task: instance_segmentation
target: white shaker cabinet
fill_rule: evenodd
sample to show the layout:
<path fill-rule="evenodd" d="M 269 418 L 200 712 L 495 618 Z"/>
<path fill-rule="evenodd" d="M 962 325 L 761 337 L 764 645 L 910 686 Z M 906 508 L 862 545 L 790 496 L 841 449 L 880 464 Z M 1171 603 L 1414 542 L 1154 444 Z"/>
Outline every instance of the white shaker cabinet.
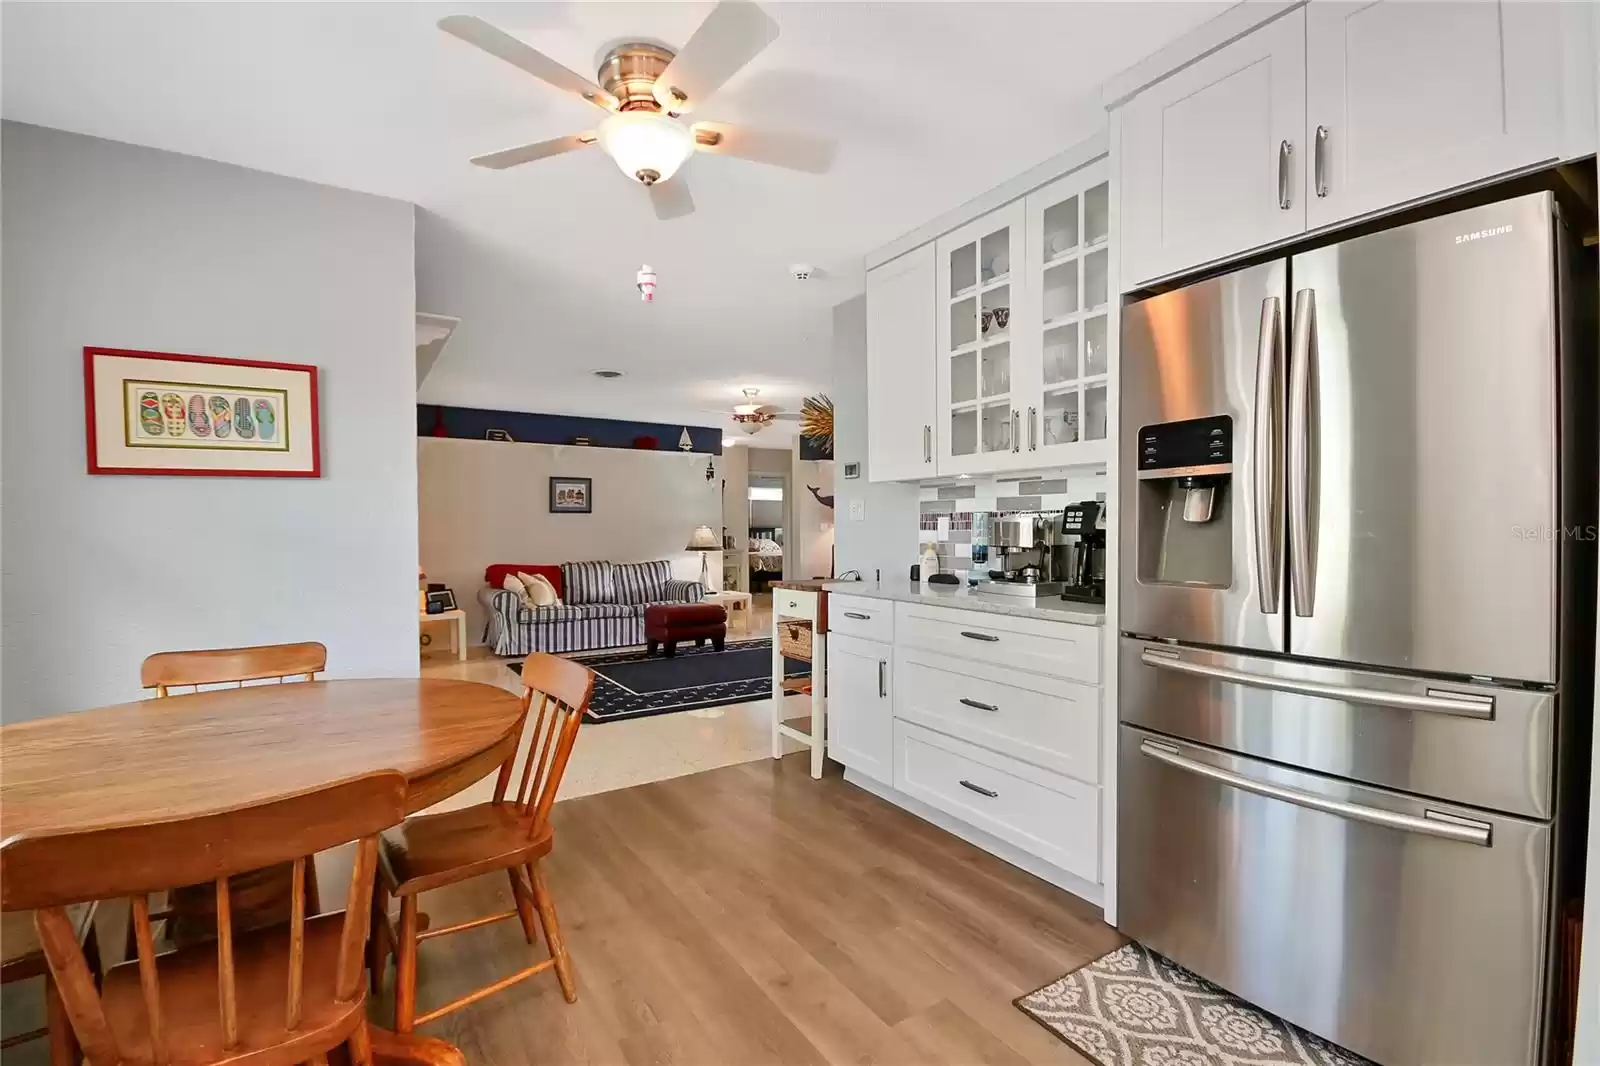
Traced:
<path fill-rule="evenodd" d="M 1476 0 L 1420 4 L 1406 0 L 1315 2 L 1306 7 L 1306 224 L 1313 229 L 1560 157 L 1563 135 L 1562 4 Z"/>
<path fill-rule="evenodd" d="M 1023 243 L 1025 209 L 1020 199 L 946 234 L 935 242 L 937 257 L 935 326 L 937 330 L 935 435 L 938 475 L 992 472 L 1024 466 L 1022 414 L 1018 370 L 1024 361 L 1022 349 L 1032 338 L 1018 323 L 1026 296 Z"/>
<path fill-rule="evenodd" d="M 938 421 L 935 416 L 935 250 L 932 242 L 866 272 L 867 325 L 867 473 L 870 481 L 914 480 L 935 476 Z"/>
<path fill-rule="evenodd" d="M 1139 92 L 1121 108 L 1122 256 L 1124 288 L 1296 235 L 1305 229 L 1306 207 L 1301 191 L 1304 164 L 1306 12 L 1298 8 Z"/>
<path fill-rule="evenodd" d="M 893 658 L 891 646 L 830 632 L 827 665 L 827 746 L 829 756 L 850 769 L 887 784 L 893 781 Z M 836 611 L 837 602 L 829 606 Z"/>

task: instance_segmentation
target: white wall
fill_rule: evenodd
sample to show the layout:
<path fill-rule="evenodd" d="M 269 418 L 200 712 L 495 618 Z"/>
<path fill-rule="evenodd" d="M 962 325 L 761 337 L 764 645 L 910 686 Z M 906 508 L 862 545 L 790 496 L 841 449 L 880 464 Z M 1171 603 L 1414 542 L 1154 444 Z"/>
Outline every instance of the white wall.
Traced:
<path fill-rule="evenodd" d="M 867 432 L 866 317 L 865 295 L 837 305 L 833 313 L 833 348 L 835 419 L 835 533 L 837 574 L 856 569 L 865 581 L 872 581 L 880 569 L 885 580 L 904 580 L 917 557 L 919 538 L 919 486 L 915 484 L 871 483 L 866 451 Z M 849 461 L 861 463 L 861 478 L 844 479 L 842 466 Z M 851 502 L 860 503 L 861 519 L 851 519 Z"/>
<path fill-rule="evenodd" d="M 494 563 L 550 564 L 599 559 L 625 563 L 668 558 L 677 578 L 699 579 L 701 555 L 683 550 L 696 526 L 704 524 L 721 533 L 720 479 L 705 481 L 706 454 L 494 442 L 451 438 L 420 437 L 415 440 L 420 521 L 420 558 L 430 581 L 448 584 L 468 614 L 469 638 L 481 641 L 484 618 L 478 599 L 485 567 Z M 548 513 L 548 479 L 551 475 L 592 478 L 592 514 L 584 515 Z M 711 587 L 720 587 L 720 557 L 714 552 L 707 557 Z"/>
<path fill-rule="evenodd" d="M 796 449 L 793 467 L 791 514 L 794 528 L 786 532 L 786 555 L 791 553 L 796 567 L 788 574 L 801 580 L 832 576 L 834 537 L 834 511 L 820 503 L 810 490 L 815 487 L 823 497 L 834 493 L 834 461 L 802 461 Z"/>
<path fill-rule="evenodd" d="M 3 412 L 3 716 L 12 721 L 139 697 L 138 668 L 143 656 L 162 650 L 318 639 L 328 645 L 330 676 L 410 676 L 417 672 L 413 210 L 411 205 L 194 158 L 8 122 L 3 126 L 3 342 L 6 383 Z M 86 475 L 82 349 L 86 345 L 301 362 L 320 366 L 323 478 L 316 480 Z"/>
<path fill-rule="evenodd" d="M 747 448 L 741 446 L 724 446 L 723 455 L 716 461 L 723 485 L 723 528 L 734 544 L 729 559 L 737 564 L 733 570 L 736 575 L 734 584 L 723 587 L 735 587 L 741 591 L 749 591 L 748 573 L 745 558 L 749 533 L 749 510 L 747 498 L 748 466 Z"/>

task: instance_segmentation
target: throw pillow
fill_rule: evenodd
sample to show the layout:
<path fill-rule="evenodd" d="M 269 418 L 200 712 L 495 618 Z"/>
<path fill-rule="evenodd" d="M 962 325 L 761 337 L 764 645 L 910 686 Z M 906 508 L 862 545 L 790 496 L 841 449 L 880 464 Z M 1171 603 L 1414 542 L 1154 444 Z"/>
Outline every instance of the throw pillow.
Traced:
<path fill-rule="evenodd" d="M 613 564 L 608 561 L 562 563 L 562 579 L 568 605 L 617 603 Z"/>
<path fill-rule="evenodd" d="M 514 592 L 521 598 L 526 599 L 527 593 L 525 584 L 518 575 L 507 573 L 503 579 L 501 588 L 504 590 Z"/>
<path fill-rule="evenodd" d="M 529 604 L 536 607 L 561 606 L 560 598 L 556 594 L 553 586 L 543 575 L 529 574 L 522 571 L 515 575 L 523 581 L 527 589 Z"/>

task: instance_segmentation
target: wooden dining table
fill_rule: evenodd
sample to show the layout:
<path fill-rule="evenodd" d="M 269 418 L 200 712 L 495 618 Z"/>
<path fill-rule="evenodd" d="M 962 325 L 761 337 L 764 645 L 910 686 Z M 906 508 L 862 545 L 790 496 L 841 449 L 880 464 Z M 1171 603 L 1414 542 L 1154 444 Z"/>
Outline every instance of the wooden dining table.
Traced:
<path fill-rule="evenodd" d="M 394 770 L 407 777 L 407 811 L 415 812 L 450 797 L 491 772 L 516 750 L 521 703 L 515 694 L 490 685 L 441 679 L 332 680 L 253 686 L 144 700 L 0 726 L 0 839 L 26 833 L 107 828 L 202 816 L 285 797 L 373 771 Z M 415 1034 L 399 1034 L 372 1026 L 373 1055 L 389 1063 L 460 1063 L 460 1051 L 444 1041 Z"/>

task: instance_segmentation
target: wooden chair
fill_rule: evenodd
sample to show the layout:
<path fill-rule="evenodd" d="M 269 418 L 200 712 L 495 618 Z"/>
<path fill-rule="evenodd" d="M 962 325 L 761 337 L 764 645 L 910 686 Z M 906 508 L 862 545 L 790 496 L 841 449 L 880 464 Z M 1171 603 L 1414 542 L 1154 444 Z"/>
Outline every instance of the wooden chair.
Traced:
<path fill-rule="evenodd" d="M 222 814 L 119 828 L 9 838 L 0 844 L 0 909 L 33 908 L 41 945 L 74 1032 L 90 1066 L 289 1066 L 306 1061 L 325 1066 L 328 1052 L 347 1044 L 352 1066 L 370 1066 L 372 1058 L 366 1019 L 362 952 L 369 919 L 379 832 L 403 818 L 407 785 L 401 773 L 381 772 Z M 344 912 L 308 919 L 298 893 L 289 923 L 236 936 L 230 917 L 229 876 L 291 860 L 297 886 L 305 877 L 307 854 L 359 839 Z M 98 991 L 65 907 L 74 902 L 129 896 L 137 943 L 137 959 L 109 969 Z M 147 897 L 171 885 L 211 881 L 219 919 L 217 940 L 156 955 Z"/>
<path fill-rule="evenodd" d="M 8 911 L 0 915 L 0 984 L 38 978 L 43 978 L 46 1027 L 12 1034 L 0 1040 L 0 1051 L 31 1040 L 50 1037 L 49 1056 L 52 1066 L 75 1066 L 77 1050 L 60 996 L 50 975 L 31 911 Z M 94 903 L 83 903 L 67 908 L 74 932 L 94 973 L 99 973 L 99 956 L 94 933 Z"/>
<path fill-rule="evenodd" d="M 592 672 L 570 661 L 543 653 L 528 656 L 522 669 L 524 711 L 518 729 L 525 728 L 535 691 L 540 693 L 538 711 L 514 800 L 507 800 L 517 754 L 513 753 L 500 768 L 492 802 L 436 814 L 415 816 L 383 835 L 369 967 L 376 990 L 389 948 L 397 954 L 396 1029 L 404 1033 L 553 967 L 567 1002 L 576 1002 L 576 986 L 551 897 L 538 863 L 554 845 L 549 815 L 595 683 Z M 536 922 L 544 931 L 551 957 L 420 1016 L 416 1015 L 417 950 L 420 941 L 517 917 L 529 945 L 536 943 Z M 418 897 L 422 892 L 499 870 L 508 874 L 515 909 L 441 928 L 419 929 Z M 389 927 L 386 895 L 400 897 L 399 930 Z"/>
<path fill-rule="evenodd" d="M 157 653 L 146 658 L 141 665 L 141 686 L 155 689 L 158 698 L 176 694 L 171 690 L 182 687 L 198 692 L 202 686 L 228 685 L 242 688 L 247 681 L 277 680 L 280 684 L 295 676 L 309 682 L 326 669 L 327 648 L 319 642 Z M 236 925 L 246 928 L 283 921 L 287 916 L 292 864 L 287 863 L 241 876 L 233 884 Z M 167 920 L 167 935 L 176 943 L 208 938 L 215 927 L 214 896 L 209 886 L 184 886 L 174 890 L 167 910 L 153 915 L 153 920 Z M 303 883 L 309 913 L 321 913 L 318 885 L 313 862 Z M 135 948 L 131 924 L 125 951 L 130 958 Z"/>

